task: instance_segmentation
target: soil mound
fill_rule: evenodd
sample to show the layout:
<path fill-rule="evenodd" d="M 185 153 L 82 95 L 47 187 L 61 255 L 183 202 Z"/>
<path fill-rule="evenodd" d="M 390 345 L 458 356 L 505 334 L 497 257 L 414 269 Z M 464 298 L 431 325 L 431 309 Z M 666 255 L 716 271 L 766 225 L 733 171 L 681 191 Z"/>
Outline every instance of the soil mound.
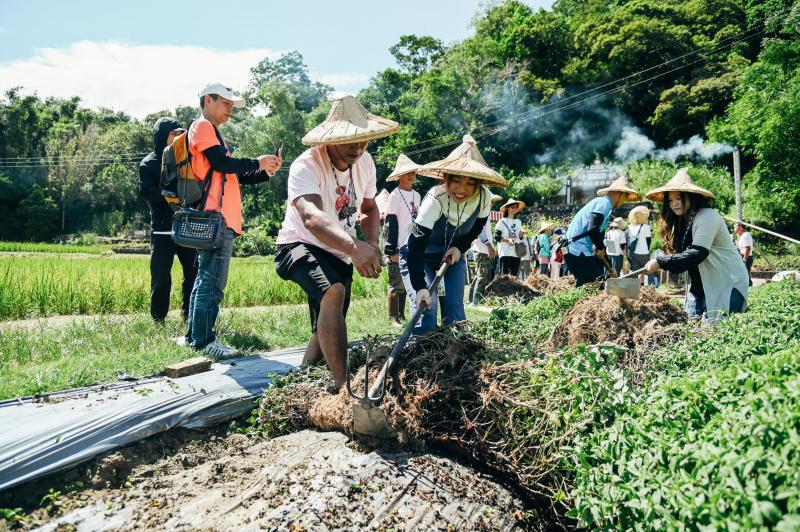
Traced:
<path fill-rule="evenodd" d="M 352 446 L 343 434 L 305 431 L 265 441 L 252 440 L 239 433 L 205 442 L 210 454 L 198 464 L 184 465 L 179 455 L 165 456 L 151 464 L 132 468 L 128 486 L 77 489 L 61 494 L 58 508 L 42 509 L 29 515 L 26 527 L 41 526 L 46 530 L 315 530 L 475 530 L 548 529 L 545 520 L 530 518 L 520 497 L 483 474 L 443 457 L 411 452 L 364 452 Z"/>
<path fill-rule="evenodd" d="M 484 294 L 485 299 L 493 297 L 500 298 L 514 298 L 518 300 L 523 304 L 529 303 L 532 299 L 541 295 L 541 291 L 538 291 L 521 282 L 516 278 L 509 275 L 496 277 L 486 288 Z"/>
<path fill-rule="evenodd" d="M 560 277 L 554 280 L 547 276 L 537 273 L 533 273 L 526 279 L 525 284 L 535 290 L 540 292 L 549 294 L 558 291 L 565 291 L 575 287 L 575 281 L 574 276 L 571 275 Z"/>
<path fill-rule="evenodd" d="M 628 348 L 652 347 L 665 343 L 674 337 L 681 325 L 687 321 L 686 313 L 674 305 L 667 296 L 657 293 L 653 287 L 642 287 L 640 300 L 622 299 L 602 293 L 593 295 L 577 303 L 564 317 L 560 324 L 555 327 L 549 342 L 553 348 L 557 349 L 568 345 L 573 347 L 579 344 L 613 343 Z"/>

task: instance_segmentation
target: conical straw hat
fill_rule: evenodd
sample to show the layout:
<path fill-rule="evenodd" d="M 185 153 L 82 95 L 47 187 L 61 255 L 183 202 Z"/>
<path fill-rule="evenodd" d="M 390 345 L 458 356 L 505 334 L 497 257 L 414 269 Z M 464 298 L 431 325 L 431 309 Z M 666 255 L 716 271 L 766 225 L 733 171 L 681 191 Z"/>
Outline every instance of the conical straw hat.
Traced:
<path fill-rule="evenodd" d="M 399 155 L 393 171 L 386 179 L 387 182 L 396 181 L 403 175 L 416 172 L 420 167 L 420 165 L 412 161 L 410 158 L 403 154 Z"/>
<path fill-rule="evenodd" d="M 543 221 L 540 223 L 540 227 L 538 231 L 540 233 L 541 233 L 553 227 L 555 225 L 551 222 Z"/>
<path fill-rule="evenodd" d="M 607 195 L 611 192 L 619 192 L 627 194 L 624 201 L 627 202 L 641 200 L 641 195 L 632 188 L 626 176 L 620 176 L 609 186 L 598 190 L 596 195 L 601 196 Z"/>
<path fill-rule="evenodd" d="M 520 210 L 524 209 L 526 205 L 524 201 L 513 199 L 515 198 L 509 198 L 505 204 L 499 208 L 499 212 L 503 213 L 506 210 L 512 205 L 515 204 L 519 204 L 519 210 Z"/>
<path fill-rule="evenodd" d="M 496 194 L 492 194 L 491 198 L 491 202 L 494 203 L 503 199 L 502 196 Z"/>
<path fill-rule="evenodd" d="M 630 224 L 635 224 L 639 225 L 647 223 L 650 213 L 650 209 L 643 205 L 641 205 L 634 208 L 629 212 L 628 216 L 628 220 Z"/>
<path fill-rule="evenodd" d="M 365 108 L 349 94 L 335 100 L 326 119 L 303 137 L 302 142 L 307 145 L 345 144 L 368 141 L 388 136 L 399 130 L 399 124 L 394 121 L 368 113 Z"/>
<path fill-rule="evenodd" d="M 707 190 L 694 184 L 691 179 L 688 173 L 688 168 L 682 168 L 677 171 L 674 177 L 663 186 L 655 189 L 646 194 L 646 198 L 653 201 L 663 202 L 665 198 L 665 193 L 672 192 L 685 192 L 698 194 L 709 199 L 715 199 L 714 194 Z"/>
<path fill-rule="evenodd" d="M 508 183 L 501 175 L 488 166 L 478 150 L 474 139 L 469 135 L 464 135 L 462 144 L 454 150 L 444 159 L 423 165 L 418 171 L 418 175 L 424 175 L 440 179 L 444 179 L 445 174 L 461 175 L 481 180 L 486 186 L 494 186 L 505 187 Z"/>

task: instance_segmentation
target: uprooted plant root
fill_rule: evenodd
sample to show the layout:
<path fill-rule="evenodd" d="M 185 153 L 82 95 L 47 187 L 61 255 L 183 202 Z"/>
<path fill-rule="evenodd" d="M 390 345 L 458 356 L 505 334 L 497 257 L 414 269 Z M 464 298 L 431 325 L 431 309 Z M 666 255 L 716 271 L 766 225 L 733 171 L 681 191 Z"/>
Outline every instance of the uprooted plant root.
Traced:
<path fill-rule="evenodd" d="M 534 298 L 541 295 L 541 291 L 536 290 L 521 282 L 515 277 L 507 275 L 497 277 L 485 287 L 484 298 L 513 298 L 517 300 L 522 304 L 527 304 Z"/>
<path fill-rule="evenodd" d="M 598 376 L 586 372 L 586 354 L 554 353 L 548 356 L 564 358 L 552 365 L 546 357 L 522 360 L 502 348 L 487 344 L 471 335 L 465 323 L 440 328 L 410 342 L 401 354 L 389 379 L 381 408 L 396 437 L 394 441 L 379 443 L 383 448 L 398 446 L 421 450 L 433 448 L 476 461 L 514 479 L 522 489 L 537 497 L 546 496 L 552 501 L 555 494 L 564 489 L 565 472 L 560 469 L 562 447 L 587 423 L 591 423 L 595 415 L 586 405 L 570 403 L 575 385 L 597 387 L 592 393 L 599 402 L 604 389 L 595 383 Z M 352 399 L 344 388 L 337 394 L 324 393 L 313 399 L 304 418 L 306 425 L 353 435 Z M 393 342 L 390 338 L 373 338 L 355 350 L 368 350 L 378 358 L 369 368 L 372 382 Z M 356 394 L 363 394 L 364 365 L 353 364 L 353 389 Z M 275 414 L 263 407 L 278 406 L 273 403 L 262 403 L 261 416 L 266 421 Z M 290 385 L 280 389 L 283 395 L 290 393 Z"/>
<path fill-rule="evenodd" d="M 657 293 L 653 287 L 642 287 L 640 300 L 622 299 L 602 293 L 593 295 L 577 303 L 564 317 L 560 324 L 555 327 L 549 341 L 551 347 L 555 349 L 568 345 L 573 347 L 582 344 L 612 343 L 632 349 L 638 346 L 656 347 L 676 338 L 682 324 L 686 323 L 687 319 L 685 312 L 674 305 L 668 297 Z"/>
<path fill-rule="evenodd" d="M 554 292 L 570 290 L 575 287 L 575 278 L 571 275 L 563 276 L 556 279 L 552 279 L 549 277 L 539 273 L 533 273 L 526 279 L 525 284 L 535 290 L 542 293 L 549 294 Z"/>

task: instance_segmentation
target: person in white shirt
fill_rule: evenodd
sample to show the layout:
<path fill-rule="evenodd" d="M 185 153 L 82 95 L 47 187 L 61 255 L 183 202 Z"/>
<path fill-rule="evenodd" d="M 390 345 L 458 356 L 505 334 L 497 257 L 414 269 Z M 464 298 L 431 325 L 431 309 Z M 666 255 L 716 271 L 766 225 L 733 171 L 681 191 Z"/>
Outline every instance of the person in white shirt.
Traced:
<path fill-rule="evenodd" d="M 503 217 L 495 226 L 495 239 L 499 245 L 499 269 L 501 275 L 511 275 L 515 277 L 518 275 L 521 255 L 517 255 L 516 244 L 522 243 L 522 222 L 516 216 L 525 206 L 524 202 L 509 198 L 505 204 L 499 209 Z"/>
<path fill-rule="evenodd" d="M 474 281 L 471 290 L 471 296 L 469 299 L 472 305 L 478 305 L 482 300 L 485 288 L 491 281 L 493 276 L 493 262 L 496 256 L 496 252 L 492 235 L 490 218 L 487 219 L 479 236 L 473 242 L 471 248 L 475 255 L 475 264 L 476 272 Z M 501 196 L 493 194 L 491 200 L 492 204 L 502 200 Z"/>
<path fill-rule="evenodd" d="M 521 241 L 525 247 L 525 254 L 520 259 L 520 265 L 518 277 L 520 280 L 525 281 L 532 271 L 532 265 L 534 258 L 533 244 L 530 236 L 528 236 L 526 231 L 523 227 L 521 230 Z"/>
<path fill-rule="evenodd" d="M 387 259 L 388 281 L 388 304 L 389 316 L 394 325 L 401 325 L 406 320 L 405 313 L 406 291 L 403 283 L 399 265 L 399 248 L 406 243 L 421 203 L 420 193 L 412 189 L 416 176 L 416 171 L 420 166 L 406 156 L 401 154 L 392 173 L 387 177 L 386 182 L 398 182 L 398 186 L 391 192 L 384 220 L 385 234 L 385 241 L 384 252 Z"/>
<path fill-rule="evenodd" d="M 297 283 L 307 293 L 312 335 L 303 359 L 304 364 L 316 364 L 326 360 L 338 389 L 345 382 L 347 342 L 345 320 L 348 308 L 354 266 L 362 277 L 377 278 L 381 271 L 380 251 L 378 246 L 380 214 L 376 202 L 376 169 L 372 157 L 366 150 L 369 140 L 385 137 L 399 130 L 399 123 L 370 114 L 350 95 L 335 100 L 325 121 L 305 135 L 302 143 L 313 146 L 298 157 L 289 168 L 287 211 L 276 241 L 276 271 L 281 278 Z M 365 240 L 358 239 L 356 228 L 358 222 Z"/>
<path fill-rule="evenodd" d="M 622 230 L 623 218 L 615 218 L 610 225 L 605 238 L 606 253 L 612 266 L 617 273 L 621 273 L 623 267 L 624 255 L 626 249 L 627 243 L 625 232 Z"/>
<path fill-rule="evenodd" d="M 650 210 L 643 204 L 632 209 L 628 216 L 629 226 L 627 230 L 627 242 L 628 240 L 627 252 L 629 264 L 631 270 L 637 270 L 644 267 L 650 259 L 650 247 L 652 239 L 652 231 L 648 222 L 650 214 Z M 641 274 L 639 277 L 641 285 L 645 283 L 645 275 Z"/>
<path fill-rule="evenodd" d="M 647 262 L 648 272 L 653 273 L 663 269 L 673 273 L 688 272 L 689 279 L 684 309 L 691 318 L 703 318 L 715 323 L 721 313 L 746 311 L 749 285 L 747 272 L 723 218 L 709 203 L 715 198 L 711 192 L 693 183 L 686 168 L 682 168 L 667 184 L 646 194 L 647 199 L 663 202 L 661 214 L 661 235 L 665 254 Z"/>
<path fill-rule="evenodd" d="M 753 263 L 753 247 L 754 243 L 753 238 L 750 232 L 746 230 L 744 224 L 737 222 L 734 227 L 734 231 L 738 236 L 737 247 L 746 267 L 750 279 L 749 284 L 751 287 L 753 284 L 750 274 Z"/>

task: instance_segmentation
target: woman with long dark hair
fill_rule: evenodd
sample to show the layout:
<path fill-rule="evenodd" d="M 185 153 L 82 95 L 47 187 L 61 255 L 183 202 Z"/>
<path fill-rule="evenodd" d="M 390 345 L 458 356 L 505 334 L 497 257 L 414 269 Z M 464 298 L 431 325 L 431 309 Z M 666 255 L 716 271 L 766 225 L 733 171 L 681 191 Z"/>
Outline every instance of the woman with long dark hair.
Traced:
<path fill-rule="evenodd" d="M 647 199 L 662 202 L 661 217 L 662 246 L 666 254 L 649 261 L 646 266 L 650 274 L 662 269 L 674 273 L 688 272 L 688 283 L 684 308 L 691 318 L 699 318 L 705 314 L 713 322 L 719 312 L 744 312 L 747 306 L 748 286 L 748 275 L 723 218 L 711 205 L 714 195 L 709 191 L 693 183 L 686 168 L 682 168 L 667 184 L 646 194 Z"/>

